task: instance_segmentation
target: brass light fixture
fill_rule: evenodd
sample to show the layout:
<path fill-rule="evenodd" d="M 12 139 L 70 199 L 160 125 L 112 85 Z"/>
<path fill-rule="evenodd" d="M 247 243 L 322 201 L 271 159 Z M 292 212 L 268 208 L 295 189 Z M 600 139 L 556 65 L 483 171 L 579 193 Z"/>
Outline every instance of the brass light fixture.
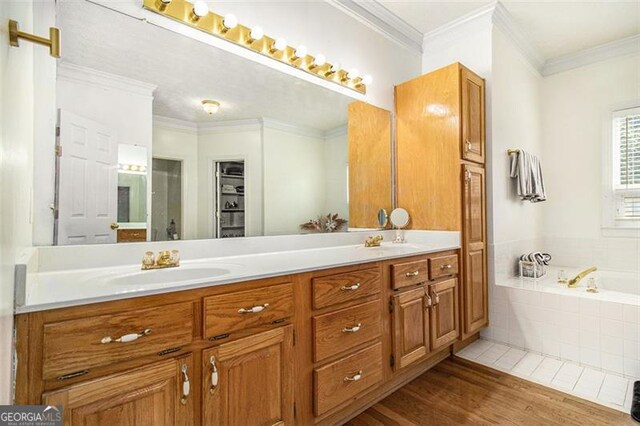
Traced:
<path fill-rule="evenodd" d="M 143 7 L 148 10 L 180 22 L 191 27 L 231 42 L 315 76 L 366 95 L 367 80 L 358 76 L 349 76 L 347 72 L 341 68 L 340 63 L 327 64 L 324 55 L 319 54 L 315 57 L 308 55 L 305 46 L 299 46 L 295 49 L 289 46 L 284 38 L 273 38 L 265 35 L 261 27 L 255 26 L 251 28 L 239 24 L 236 17 L 231 14 L 223 16 L 210 12 L 206 3 L 202 0 L 198 0 L 193 3 L 186 0 L 144 0 Z"/>
<path fill-rule="evenodd" d="M 14 20 L 9 20 L 9 37 L 10 45 L 14 47 L 19 47 L 19 39 L 23 39 L 29 41 L 49 47 L 50 55 L 55 58 L 60 58 L 60 32 L 58 28 L 50 27 L 49 32 L 49 39 L 20 31 L 18 27 L 18 22 Z"/>
<path fill-rule="evenodd" d="M 203 99 L 202 104 L 203 109 L 207 114 L 212 115 L 218 112 L 220 108 L 220 103 L 214 100 L 204 100 Z"/>

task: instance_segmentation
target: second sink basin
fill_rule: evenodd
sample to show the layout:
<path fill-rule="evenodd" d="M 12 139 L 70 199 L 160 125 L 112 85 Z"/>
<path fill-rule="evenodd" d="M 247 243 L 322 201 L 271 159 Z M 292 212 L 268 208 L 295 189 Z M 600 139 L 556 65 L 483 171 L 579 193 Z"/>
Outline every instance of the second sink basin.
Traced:
<path fill-rule="evenodd" d="M 179 266 L 181 267 L 142 271 L 142 270 L 130 272 L 112 276 L 106 279 L 106 283 L 119 286 L 126 285 L 134 285 L 139 286 L 163 284 L 184 282 L 198 280 L 205 280 L 209 278 L 215 278 L 230 273 L 230 270 L 222 267 L 215 267 L 197 266 L 191 267 Z"/>

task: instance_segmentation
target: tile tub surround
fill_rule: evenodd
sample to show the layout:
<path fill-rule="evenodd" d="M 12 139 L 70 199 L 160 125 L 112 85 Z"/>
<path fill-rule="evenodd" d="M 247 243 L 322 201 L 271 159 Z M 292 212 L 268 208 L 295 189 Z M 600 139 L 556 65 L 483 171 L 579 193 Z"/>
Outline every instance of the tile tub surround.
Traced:
<path fill-rule="evenodd" d="M 585 364 L 563 360 L 520 349 L 512 346 L 480 339 L 457 353 L 459 357 L 473 361 L 546 386 L 628 413 L 630 408 L 635 378 L 627 378 L 597 369 Z"/>
<path fill-rule="evenodd" d="M 381 233 L 386 241 L 391 241 L 395 236 L 395 231 L 332 234 L 242 238 L 218 240 L 205 240 L 107 245 L 43 247 L 34 248 L 24 255 L 22 263 L 26 266 L 26 282 L 16 284 L 24 288 L 16 292 L 24 294 L 24 300 L 17 300 L 15 313 L 21 313 L 190 289 L 238 282 L 316 270 L 429 253 L 460 248 L 460 236 L 459 232 L 427 231 L 406 231 L 406 244 L 383 243 L 381 248 L 364 248 L 363 243 L 366 237 Z M 109 277 L 139 273 L 142 256 L 146 250 L 156 251 L 177 248 L 181 253 L 181 263 L 183 268 L 224 268 L 229 272 L 212 278 L 200 278 L 177 282 L 169 280 L 147 285 L 109 283 Z"/>

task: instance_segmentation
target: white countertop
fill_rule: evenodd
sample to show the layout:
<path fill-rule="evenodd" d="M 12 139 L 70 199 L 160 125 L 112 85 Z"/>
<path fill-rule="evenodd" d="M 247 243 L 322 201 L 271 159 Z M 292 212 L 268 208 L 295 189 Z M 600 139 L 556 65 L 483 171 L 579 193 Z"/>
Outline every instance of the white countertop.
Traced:
<path fill-rule="evenodd" d="M 460 236 L 457 232 L 407 231 L 407 244 L 383 243 L 381 247 L 365 248 L 362 243 L 352 244 L 352 239 L 363 240 L 370 233 L 337 237 L 335 246 L 327 246 L 326 237 L 311 239 L 301 236 L 304 248 L 298 249 L 291 246 L 292 237 L 259 237 L 262 245 L 265 239 L 273 238 L 273 247 L 281 250 L 257 253 L 248 248 L 246 254 L 186 259 L 183 253 L 180 267 L 161 270 L 141 271 L 139 264 L 131 265 L 126 263 L 62 269 L 48 268 L 29 265 L 23 291 L 25 300 L 16 302 L 16 313 L 23 313 L 185 290 L 219 285 L 377 261 L 460 248 Z M 37 260 L 38 254 L 32 255 L 37 259 L 30 263 L 49 264 L 54 263 L 56 252 L 67 258 L 72 251 L 62 246 L 59 251 L 47 247 L 46 259 Z M 319 247 L 308 247 L 311 241 L 322 241 Z M 146 244 L 137 245 L 141 254 L 147 249 Z M 385 239 L 391 240 L 392 232 L 384 231 Z M 103 249 L 113 252 L 117 246 L 110 245 Z M 218 249 L 225 243 L 216 242 Z M 278 243 L 286 238 L 287 244 Z M 182 242 L 184 248 L 190 242 Z M 90 250 L 102 250 L 94 246 Z M 193 244 L 204 244 L 195 240 Z"/>

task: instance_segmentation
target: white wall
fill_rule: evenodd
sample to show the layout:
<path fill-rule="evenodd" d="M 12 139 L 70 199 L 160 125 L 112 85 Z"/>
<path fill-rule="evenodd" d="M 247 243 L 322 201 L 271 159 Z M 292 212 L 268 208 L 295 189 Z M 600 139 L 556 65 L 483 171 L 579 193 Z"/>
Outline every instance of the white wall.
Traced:
<path fill-rule="evenodd" d="M 571 266 L 586 267 L 595 264 L 604 269 L 629 270 L 640 271 L 640 258 L 638 234 L 624 238 L 603 237 L 601 216 L 603 205 L 602 181 L 603 169 L 603 144 L 611 141 L 607 128 L 611 111 L 640 101 L 640 54 L 616 58 L 560 73 L 545 78 L 542 88 L 542 138 L 544 150 L 545 177 L 549 198 L 543 207 L 544 223 L 542 233 L 546 245 L 557 254 L 556 260 L 560 265 L 572 262 Z"/>
<path fill-rule="evenodd" d="M 295 234 L 300 233 L 299 225 L 317 217 L 324 212 L 325 186 L 324 138 L 305 135 L 275 129 L 265 125 L 263 130 L 264 156 L 264 235 L 272 235 Z"/>
<path fill-rule="evenodd" d="M 262 133 L 259 126 L 247 129 L 220 129 L 213 131 L 200 131 L 198 137 L 198 238 L 212 238 L 213 232 L 213 219 L 211 215 L 213 208 L 213 194 L 215 182 L 213 164 L 214 160 L 245 160 L 245 236 L 258 236 L 263 234 L 262 212 L 263 208 L 263 198 Z"/>
<path fill-rule="evenodd" d="M 156 158 L 182 160 L 182 206 L 183 206 L 181 239 L 193 239 L 198 237 L 198 138 L 195 130 L 181 130 L 164 126 L 154 122 L 153 135 L 152 156 Z"/>
<path fill-rule="evenodd" d="M 14 268 L 18 252 L 31 245 L 32 237 L 31 208 L 33 185 L 34 101 L 34 55 L 47 55 L 47 51 L 30 43 L 22 43 L 20 48 L 9 48 L 7 25 L 8 19 L 14 19 L 18 21 L 22 30 L 31 32 L 34 16 L 31 1 L 24 2 L 0 2 L 0 20 L 3 24 L 0 34 L 0 289 L 0 404 L 10 404 L 12 400 L 12 373 L 11 369 L 13 350 L 12 340 L 13 332 Z"/>

